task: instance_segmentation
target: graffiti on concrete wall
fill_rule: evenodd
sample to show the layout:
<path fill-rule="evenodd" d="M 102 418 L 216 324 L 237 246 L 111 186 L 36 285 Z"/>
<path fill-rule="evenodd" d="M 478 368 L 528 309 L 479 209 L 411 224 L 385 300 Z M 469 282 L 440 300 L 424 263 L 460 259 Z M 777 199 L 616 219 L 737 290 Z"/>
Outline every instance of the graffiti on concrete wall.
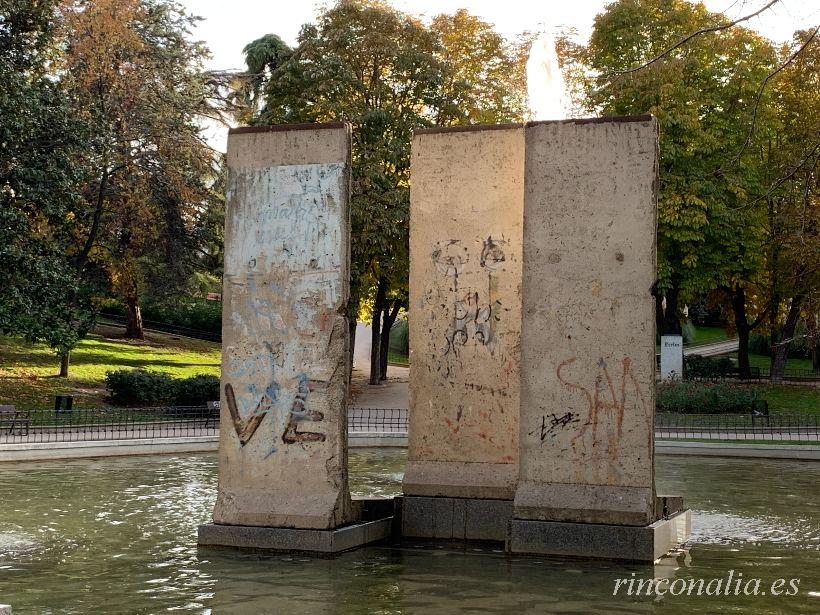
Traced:
<path fill-rule="evenodd" d="M 651 448 L 653 434 L 652 409 L 647 405 L 646 397 L 634 372 L 631 358 L 624 355 L 613 370 L 604 358 L 598 358 L 594 365 L 585 365 L 575 357 L 567 358 L 556 367 L 556 377 L 565 390 L 583 398 L 582 410 L 574 405 L 579 412 L 568 411 L 558 416 L 542 417 L 540 427 L 529 434 L 540 433 L 542 445 L 553 434 L 559 430 L 568 430 L 571 447 L 585 455 L 595 455 L 598 450 L 610 459 L 610 472 L 618 472 L 621 459 L 620 450 L 627 413 L 632 427 L 645 430 L 647 435 L 647 447 Z"/>
<path fill-rule="evenodd" d="M 324 442 L 327 436 L 318 428 L 326 416 L 314 406 L 322 407 L 329 376 L 322 373 L 335 320 L 343 298 L 342 264 L 346 248 L 342 234 L 343 222 L 344 164 L 333 164 L 297 165 L 241 170 L 232 177 L 228 198 L 231 203 L 226 238 L 225 281 L 226 341 L 223 375 L 225 397 L 241 447 L 246 444 L 262 424 L 270 425 L 268 442 L 270 456 L 282 445 L 307 445 Z"/>
<path fill-rule="evenodd" d="M 473 256 L 478 266 L 471 265 L 470 249 L 460 240 L 452 239 L 434 244 L 431 256 L 436 270 L 450 280 L 450 298 L 448 303 L 441 306 L 448 314 L 449 325 L 444 334 L 444 343 L 441 349 L 443 355 L 459 355 L 460 349 L 468 345 L 486 347 L 492 355 L 498 342 L 495 335 L 496 323 L 501 319 L 504 308 L 498 294 L 498 276 L 502 274 L 501 268 L 506 259 L 504 248 L 506 241 L 489 236 L 481 242 L 480 254 Z M 486 274 L 486 286 L 476 284 L 477 279 L 483 279 Z M 467 285 L 462 281 L 467 276 L 474 283 Z"/>

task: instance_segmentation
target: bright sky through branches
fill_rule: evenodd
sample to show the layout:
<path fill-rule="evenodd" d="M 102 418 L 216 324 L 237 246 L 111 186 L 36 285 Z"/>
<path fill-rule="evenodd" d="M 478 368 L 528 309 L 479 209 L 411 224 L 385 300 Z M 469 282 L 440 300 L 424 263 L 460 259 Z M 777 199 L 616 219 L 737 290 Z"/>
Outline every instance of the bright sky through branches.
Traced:
<path fill-rule="evenodd" d="M 290 44 L 294 44 L 301 25 L 313 21 L 319 7 L 326 3 L 298 0 L 290 2 L 266 2 L 258 0 L 181 0 L 190 12 L 205 18 L 194 35 L 205 41 L 214 56 L 208 67 L 221 70 L 244 68 L 241 50 L 248 42 L 268 33 L 276 33 Z M 604 0 L 575 0 L 571 2 L 548 0 L 537 2 L 529 0 L 391 0 L 391 4 L 400 10 L 430 18 L 442 12 L 452 13 L 460 8 L 466 8 L 472 13 L 494 24 L 499 32 L 510 38 L 525 30 L 536 31 L 545 25 L 574 27 L 578 32 L 579 37 L 584 43 L 590 32 L 595 15 L 601 12 L 608 2 Z M 820 4 L 812 0 L 783 0 L 759 17 L 748 22 L 749 26 L 778 42 L 789 40 L 794 30 L 808 27 L 820 17 Z M 714 11 L 723 11 L 733 18 L 752 12 L 764 4 L 764 0 L 706 0 L 707 7 Z"/>
<path fill-rule="evenodd" d="M 218 70 L 240 70 L 244 68 L 242 49 L 247 43 L 268 33 L 278 34 L 289 44 L 294 45 L 302 24 L 314 21 L 318 8 L 329 3 L 309 0 L 282 1 L 246 0 L 181 0 L 191 13 L 203 18 L 194 36 L 204 41 L 213 55 L 207 67 Z M 538 31 L 546 28 L 574 28 L 578 34 L 578 41 L 585 43 L 591 31 L 594 18 L 608 4 L 607 0 L 574 0 L 570 2 L 551 0 L 536 2 L 530 0 L 390 0 L 390 4 L 402 11 L 429 18 L 441 13 L 452 13 L 461 8 L 466 8 L 472 13 L 493 24 L 502 35 L 511 38 L 524 31 Z M 807 28 L 820 19 L 820 3 L 815 0 L 782 0 L 778 4 L 745 24 L 777 42 L 789 41 L 794 30 Z M 725 12 L 731 19 L 754 12 L 764 5 L 766 0 L 704 0 L 709 10 Z M 224 130 L 209 131 L 209 140 L 217 147 L 224 148 Z"/>

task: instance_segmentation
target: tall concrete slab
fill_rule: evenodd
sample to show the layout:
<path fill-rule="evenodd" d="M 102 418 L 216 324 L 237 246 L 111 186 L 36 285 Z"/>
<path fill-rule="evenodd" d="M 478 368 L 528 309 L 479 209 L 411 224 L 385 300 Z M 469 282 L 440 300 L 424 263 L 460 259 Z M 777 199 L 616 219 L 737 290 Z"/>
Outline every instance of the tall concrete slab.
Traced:
<path fill-rule="evenodd" d="M 225 238 L 219 485 L 213 520 L 219 524 L 314 529 L 331 529 L 350 521 L 353 515 L 347 480 L 346 371 L 349 339 L 345 311 L 349 293 L 349 210 L 350 130 L 346 124 L 281 126 L 232 130 L 228 141 L 228 181 Z"/>
<path fill-rule="evenodd" d="M 410 241 L 410 415 L 408 460 L 403 486 L 405 495 L 513 499 L 518 467 L 518 434 L 522 219 L 524 180 L 524 134 L 522 124 L 458 129 L 417 131 L 412 142 L 412 165 Z"/>
<path fill-rule="evenodd" d="M 656 210 L 658 135 L 654 117 L 645 117 L 534 123 L 526 125 L 521 372 L 520 482 L 515 497 L 514 517 L 520 519 L 646 526 L 655 520 L 653 439 L 655 352 L 654 305 L 651 289 L 655 280 Z"/>

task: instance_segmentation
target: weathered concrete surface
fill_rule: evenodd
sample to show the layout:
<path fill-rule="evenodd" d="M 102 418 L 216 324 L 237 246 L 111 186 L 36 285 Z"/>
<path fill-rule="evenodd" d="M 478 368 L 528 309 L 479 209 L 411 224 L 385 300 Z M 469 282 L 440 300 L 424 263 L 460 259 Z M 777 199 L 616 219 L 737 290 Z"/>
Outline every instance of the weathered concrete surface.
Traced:
<path fill-rule="evenodd" d="M 350 127 L 339 124 L 233 130 L 229 138 L 227 159 L 229 171 L 226 212 L 219 492 L 214 512 L 214 523 L 254 526 L 329 529 L 353 520 L 347 479 L 346 402 L 348 347 L 348 328 L 344 315 L 349 291 L 349 204 Z"/>
<path fill-rule="evenodd" d="M 409 453 L 403 487 L 406 495 L 512 499 L 517 476 L 518 444 L 521 260 L 524 155 L 523 126 L 516 125 L 468 130 L 420 131 L 413 138 L 410 241 L 410 345 L 411 351 Z"/>
<path fill-rule="evenodd" d="M 642 527 L 596 524 L 541 521 L 514 519 L 510 522 L 507 551 L 514 554 L 551 555 L 645 562 L 653 562 L 685 543 L 691 533 L 691 511 L 685 510 L 667 519 L 663 519 Z"/>
<path fill-rule="evenodd" d="M 526 125 L 521 390 L 521 454 L 520 481 L 515 498 L 515 517 L 519 519 L 638 525 L 653 523 L 654 492 L 653 433 L 655 348 L 653 286 L 655 274 L 656 192 L 658 154 L 657 127 L 653 117 L 608 120 L 548 122 Z"/>

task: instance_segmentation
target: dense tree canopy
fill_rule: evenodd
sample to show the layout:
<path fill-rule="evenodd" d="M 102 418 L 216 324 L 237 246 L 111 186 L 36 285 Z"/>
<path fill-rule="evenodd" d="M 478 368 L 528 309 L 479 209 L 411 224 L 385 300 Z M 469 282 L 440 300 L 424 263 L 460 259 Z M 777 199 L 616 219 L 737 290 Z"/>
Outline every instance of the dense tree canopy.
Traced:
<path fill-rule="evenodd" d="M 77 256 L 81 263 L 96 262 L 106 269 L 114 291 L 128 307 L 127 336 L 143 337 L 139 301 L 149 288 L 162 295 L 165 289 L 184 289 L 191 273 L 195 256 L 193 227 L 198 215 L 214 195 L 210 190 L 215 174 L 215 157 L 200 135 L 199 115 L 204 114 L 207 97 L 202 61 L 207 51 L 189 38 L 193 20 L 176 5 L 162 0 L 76 0 L 62 5 L 65 52 L 61 60 L 65 73 L 63 80 L 74 110 L 91 127 L 89 181 L 85 184 L 86 216 L 82 219 L 84 235 Z"/>
<path fill-rule="evenodd" d="M 0 5 L 0 270 L 0 331 L 22 335 L 33 341 L 43 341 L 65 356 L 86 333 L 93 322 L 89 279 L 79 276 L 74 263 L 65 256 L 73 243 L 82 202 L 79 190 L 84 178 L 84 137 L 88 134 L 86 125 L 74 115 L 57 82 L 50 77 L 49 66 L 56 56 L 53 3 L 25 0 L 1 0 Z"/>
<path fill-rule="evenodd" d="M 398 308 L 406 299 L 409 260 L 408 251 L 410 146 L 413 129 L 435 125 L 522 120 L 524 103 L 515 83 L 521 72 L 510 47 L 485 23 L 463 11 L 435 18 L 431 27 L 378 1 L 344 0 L 319 14 L 316 23 L 303 26 L 296 49 L 285 49 L 270 35 L 246 46 L 249 72 L 254 80 L 265 73 L 264 104 L 253 123 L 322 122 L 345 120 L 353 125 L 352 216 L 352 299 L 350 313 L 355 318 L 361 299 L 372 299 L 374 355 L 371 380 L 376 382 L 386 369 L 386 351 L 379 353 L 381 325 L 388 330 Z"/>

